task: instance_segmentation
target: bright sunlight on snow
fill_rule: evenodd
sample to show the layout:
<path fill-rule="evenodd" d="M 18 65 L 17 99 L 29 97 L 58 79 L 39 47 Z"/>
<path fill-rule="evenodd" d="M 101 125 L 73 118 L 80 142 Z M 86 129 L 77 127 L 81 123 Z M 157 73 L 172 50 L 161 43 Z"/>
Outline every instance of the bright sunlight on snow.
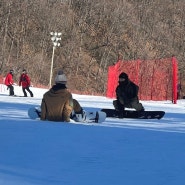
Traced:
<path fill-rule="evenodd" d="M 15 93 L 18 97 L 12 97 L 8 96 L 8 92 L 5 85 L 0 85 L 0 185 L 184 185 L 185 177 L 185 100 L 178 100 L 177 104 L 174 104 L 170 101 L 142 101 L 146 110 L 162 110 L 166 112 L 165 116 L 161 120 L 125 119 L 120 119 L 106 118 L 105 122 L 101 123 L 86 124 L 80 123 L 60 123 L 45 121 L 31 120 L 28 118 L 27 111 L 31 106 L 39 106 L 41 102 L 43 94 L 47 90 L 30 87 L 35 97 L 20 97 L 23 95 L 21 87 L 15 86 Z M 74 94 L 73 96 L 77 99 L 85 110 L 98 110 L 102 108 L 113 108 L 112 100 L 105 97 L 80 95 Z"/>

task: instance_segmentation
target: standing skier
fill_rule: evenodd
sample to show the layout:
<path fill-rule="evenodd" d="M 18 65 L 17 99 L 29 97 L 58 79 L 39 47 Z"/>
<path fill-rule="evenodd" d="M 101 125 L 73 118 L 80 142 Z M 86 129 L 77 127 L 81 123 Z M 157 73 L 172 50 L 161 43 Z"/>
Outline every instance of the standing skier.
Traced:
<path fill-rule="evenodd" d="M 117 111 L 119 111 L 119 117 L 122 118 L 124 117 L 124 109 L 127 108 L 133 108 L 137 110 L 135 111 L 144 111 L 144 108 L 141 103 L 139 103 L 138 95 L 139 87 L 131 81 L 129 79 L 127 74 L 123 72 L 119 76 L 119 84 L 116 89 L 116 94 L 117 100 L 114 100 L 113 103 L 114 106 Z"/>
<path fill-rule="evenodd" d="M 5 84 L 9 90 L 9 96 L 14 96 L 14 89 L 13 85 L 14 83 L 13 76 L 13 72 L 14 72 L 12 68 L 10 71 L 6 76 L 5 80 Z"/>
<path fill-rule="evenodd" d="M 31 97 L 33 97 L 33 94 L 31 90 L 29 89 L 30 85 L 30 79 L 28 75 L 27 74 L 26 70 L 24 68 L 20 77 L 19 84 L 20 87 L 22 84 L 22 90 L 24 94 L 24 97 L 27 97 L 27 92 L 25 91 L 28 91 L 29 92 Z"/>

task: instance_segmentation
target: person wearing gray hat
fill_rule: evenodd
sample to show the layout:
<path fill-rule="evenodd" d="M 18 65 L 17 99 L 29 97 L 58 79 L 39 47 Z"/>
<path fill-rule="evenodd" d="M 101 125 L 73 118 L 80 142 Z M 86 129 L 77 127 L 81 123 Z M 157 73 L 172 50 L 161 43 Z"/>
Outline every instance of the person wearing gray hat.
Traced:
<path fill-rule="evenodd" d="M 55 85 L 53 85 L 51 89 L 44 94 L 42 99 L 41 106 L 41 120 L 58 121 L 66 122 L 70 122 L 71 115 L 73 111 L 81 116 L 81 120 L 85 119 L 85 114 L 82 108 L 79 103 L 76 99 L 73 99 L 72 94 L 68 91 L 66 86 L 67 80 L 66 75 L 60 69 L 57 74 L 55 78 Z"/>

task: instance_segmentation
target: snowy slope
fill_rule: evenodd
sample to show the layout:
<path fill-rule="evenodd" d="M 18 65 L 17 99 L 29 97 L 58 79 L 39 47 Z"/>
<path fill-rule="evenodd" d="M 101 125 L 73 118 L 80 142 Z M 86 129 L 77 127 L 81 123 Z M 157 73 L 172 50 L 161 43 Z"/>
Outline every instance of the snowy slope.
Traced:
<path fill-rule="evenodd" d="M 93 124 L 89 125 L 68 123 L 60 123 L 30 120 L 27 115 L 28 107 L 40 105 L 43 93 L 47 90 L 32 88 L 35 97 L 9 97 L 5 86 L 1 85 L 0 88 L 0 185 L 114 185 L 179 185 L 184 185 L 185 175 L 185 100 L 179 100 L 176 106 L 169 101 L 153 102 L 155 101 L 142 101 L 146 110 L 163 110 L 167 112 L 163 119 L 157 120 L 113 119 L 108 118 L 102 124 Z M 74 98 L 76 98 L 86 110 L 97 110 L 101 108 L 112 108 L 112 100 L 104 97 L 78 95 L 74 94 Z M 22 95 L 21 87 L 15 87 L 15 94 Z"/>

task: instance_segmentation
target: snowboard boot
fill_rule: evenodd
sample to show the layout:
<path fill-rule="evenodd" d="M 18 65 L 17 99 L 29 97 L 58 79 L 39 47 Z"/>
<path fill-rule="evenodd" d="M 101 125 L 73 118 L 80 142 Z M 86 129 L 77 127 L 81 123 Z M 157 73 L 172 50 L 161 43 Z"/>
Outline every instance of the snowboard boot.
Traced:
<path fill-rule="evenodd" d="M 86 114 L 85 111 L 81 111 L 83 112 L 79 114 L 76 114 L 76 121 L 79 122 L 85 122 L 86 118 Z"/>
<path fill-rule="evenodd" d="M 99 115 L 98 112 L 96 112 L 95 123 L 98 123 L 99 119 Z"/>
<path fill-rule="evenodd" d="M 118 111 L 118 118 L 124 118 L 124 114 L 125 116 L 124 111 L 125 110 L 122 110 Z"/>
<path fill-rule="evenodd" d="M 40 119 L 41 116 L 41 112 L 40 112 L 37 110 L 35 110 L 35 111 Z"/>
<path fill-rule="evenodd" d="M 145 111 L 144 113 L 145 109 L 143 107 L 142 109 L 138 111 L 138 114 L 139 118 L 144 118 L 145 116 Z"/>
<path fill-rule="evenodd" d="M 71 119 L 75 120 L 77 122 L 84 122 L 86 119 L 86 113 L 82 108 L 79 112 L 75 112 L 73 111 L 71 115 Z"/>
<path fill-rule="evenodd" d="M 113 105 L 115 109 L 118 113 L 118 118 L 124 118 L 125 113 L 124 109 L 125 109 L 124 105 L 119 102 L 118 100 L 114 100 L 113 103 Z"/>
<path fill-rule="evenodd" d="M 35 107 L 35 111 L 40 119 L 41 116 L 41 108 L 39 107 Z"/>

